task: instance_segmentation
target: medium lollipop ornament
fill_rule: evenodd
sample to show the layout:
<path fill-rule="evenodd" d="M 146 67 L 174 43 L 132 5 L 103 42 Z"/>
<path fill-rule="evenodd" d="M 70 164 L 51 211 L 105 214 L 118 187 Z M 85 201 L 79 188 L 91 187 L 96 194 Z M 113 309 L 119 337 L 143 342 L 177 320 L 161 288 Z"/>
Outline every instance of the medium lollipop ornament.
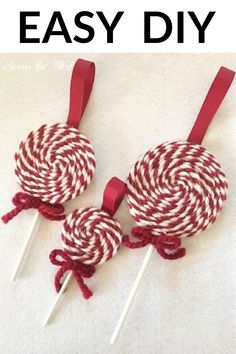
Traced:
<path fill-rule="evenodd" d="M 73 274 L 76 280 L 84 298 L 89 299 L 93 294 L 83 279 L 90 278 L 95 274 L 96 266 L 101 265 L 111 259 L 117 252 L 122 242 L 123 235 L 120 224 L 113 216 L 117 210 L 124 197 L 126 190 L 126 184 L 114 176 L 108 183 L 104 191 L 102 207 L 98 208 L 91 207 L 76 209 L 66 217 L 61 236 L 63 249 L 56 249 L 51 252 L 50 257 L 51 263 L 59 267 L 55 277 L 55 287 L 58 294 L 44 322 L 44 326 L 48 323 L 55 310 L 58 303 L 70 280 Z M 62 281 L 66 273 L 66 277 L 63 283 Z"/>
<path fill-rule="evenodd" d="M 199 113 L 193 128 L 186 142 L 174 142 L 161 144 L 145 153 L 135 164 L 131 170 L 127 180 L 127 200 L 131 215 L 138 225 L 131 230 L 131 236 L 123 236 L 123 244 L 130 248 L 140 248 L 149 245 L 148 250 L 111 339 L 111 345 L 115 342 L 119 334 L 151 257 L 155 250 L 162 257 L 169 260 L 175 260 L 184 256 L 186 251 L 181 245 L 181 241 L 186 237 L 191 237 L 206 229 L 215 222 L 221 210 L 226 197 L 228 185 L 225 175 L 220 165 L 212 154 L 200 145 L 208 127 L 230 86 L 236 73 L 226 68 L 222 67 L 217 74 Z"/>
<path fill-rule="evenodd" d="M 95 158 L 93 149 L 88 139 L 77 129 L 88 101 L 92 89 L 95 72 L 95 67 L 94 63 L 84 60 L 78 59 L 75 64 L 72 75 L 70 93 L 70 104 L 68 118 L 66 124 L 61 123 L 50 125 L 43 125 L 37 130 L 30 133 L 25 141 L 21 142 L 19 150 L 15 155 L 15 172 L 18 183 L 23 191 L 16 194 L 13 199 L 14 209 L 2 217 L 2 222 L 7 223 L 22 211 L 32 208 L 37 209 L 30 231 L 23 247 L 22 253 L 17 264 L 12 276 L 12 280 L 15 280 L 22 266 L 26 254 L 29 249 L 34 231 L 40 215 L 50 220 L 63 220 L 65 217 L 63 203 L 71 199 L 78 197 L 82 192 L 86 190 L 93 177 L 95 169 Z"/>

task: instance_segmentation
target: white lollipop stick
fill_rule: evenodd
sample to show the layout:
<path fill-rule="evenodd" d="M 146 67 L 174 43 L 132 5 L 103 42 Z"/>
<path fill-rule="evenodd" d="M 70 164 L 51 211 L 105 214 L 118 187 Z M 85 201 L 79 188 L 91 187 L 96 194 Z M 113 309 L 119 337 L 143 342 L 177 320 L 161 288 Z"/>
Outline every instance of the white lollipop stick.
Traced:
<path fill-rule="evenodd" d="M 154 249 L 153 245 L 150 245 L 144 259 L 133 286 L 130 293 L 127 301 L 122 312 L 118 322 L 112 335 L 110 342 L 110 344 L 114 344 L 119 335 L 120 331 L 124 324 L 126 318 L 129 312 L 131 306 L 136 294 L 142 279 L 145 271 L 148 265 L 154 250 Z"/>
<path fill-rule="evenodd" d="M 60 290 L 57 295 L 53 304 L 50 310 L 49 311 L 48 315 L 47 315 L 43 324 L 43 327 L 45 327 L 49 322 L 56 309 L 58 303 L 67 287 L 70 281 L 73 274 L 73 273 L 74 272 L 70 271 L 67 276 Z"/>
<path fill-rule="evenodd" d="M 38 211 L 35 214 L 30 230 L 23 246 L 22 251 L 15 268 L 12 275 L 11 280 L 11 281 L 15 281 L 21 270 L 26 257 L 26 255 L 28 252 L 32 243 L 33 235 L 34 237 L 34 232 L 36 228 L 39 218 L 40 215 Z"/>

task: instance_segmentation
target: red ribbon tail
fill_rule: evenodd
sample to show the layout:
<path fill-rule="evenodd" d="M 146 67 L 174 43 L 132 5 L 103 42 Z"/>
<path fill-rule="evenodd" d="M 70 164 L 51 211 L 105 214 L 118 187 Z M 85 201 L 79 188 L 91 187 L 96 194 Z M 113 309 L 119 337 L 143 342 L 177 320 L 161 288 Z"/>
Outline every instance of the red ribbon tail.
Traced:
<path fill-rule="evenodd" d="M 91 290 L 89 288 L 84 282 L 83 278 L 78 272 L 74 271 L 73 273 L 81 290 L 82 294 L 85 299 L 88 299 L 93 296 L 93 294 Z"/>
<path fill-rule="evenodd" d="M 9 212 L 2 216 L 1 218 L 4 224 L 6 224 L 19 214 L 24 208 L 23 206 L 19 206 L 13 209 Z"/>
<path fill-rule="evenodd" d="M 167 253 L 164 247 L 162 246 L 156 245 L 155 247 L 160 256 L 164 258 L 165 259 L 171 260 L 175 260 L 181 258 L 185 256 L 186 252 L 185 248 L 179 248 L 173 253 Z"/>
<path fill-rule="evenodd" d="M 141 248 L 147 246 L 145 245 L 149 244 L 149 241 L 148 240 L 132 241 L 130 239 L 128 235 L 124 235 L 123 240 L 124 241 L 122 241 L 125 246 L 131 249 Z"/>

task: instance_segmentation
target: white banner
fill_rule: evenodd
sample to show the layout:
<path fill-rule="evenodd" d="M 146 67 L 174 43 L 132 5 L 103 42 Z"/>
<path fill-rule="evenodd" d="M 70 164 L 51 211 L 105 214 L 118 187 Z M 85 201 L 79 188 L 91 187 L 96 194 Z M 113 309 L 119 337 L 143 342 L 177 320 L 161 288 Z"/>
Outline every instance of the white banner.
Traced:
<path fill-rule="evenodd" d="M 235 1 L 193 1 L 185 0 L 175 1 L 171 0 L 159 1 L 148 0 L 143 2 L 122 0 L 116 2 L 104 0 L 70 1 L 53 0 L 40 2 L 24 0 L 18 1 L 9 0 L 0 4 L 0 34 L 1 52 L 235 52 L 236 45 Z"/>

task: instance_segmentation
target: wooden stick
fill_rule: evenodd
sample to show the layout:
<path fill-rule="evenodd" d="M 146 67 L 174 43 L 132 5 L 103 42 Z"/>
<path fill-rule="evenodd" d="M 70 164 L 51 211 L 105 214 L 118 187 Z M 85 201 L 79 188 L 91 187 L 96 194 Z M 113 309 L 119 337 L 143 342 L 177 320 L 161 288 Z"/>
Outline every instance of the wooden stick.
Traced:
<path fill-rule="evenodd" d="M 11 281 L 15 281 L 17 277 L 22 270 L 23 264 L 26 258 L 26 255 L 28 252 L 32 243 L 33 235 L 34 237 L 34 232 L 38 223 L 40 214 L 38 213 L 40 212 L 36 211 L 32 224 L 27 237 L 23 246 L 20 257 L 19 258 L 15 268 L 12 274 Z"/>
<path fill-rule="evenodd" d="M 57 295 L 53 304 L 49 311 L 49 312 L 44 321 L 43 326 L 44 327 L 48 324 L 57 307 L 58 303 L 61 298 L 61 297 L 66 289 L 72 277 L 73 273 L 74 272 L 70 271 L 67 276 L 60 290 Z"/>
<path fill-rule="evenodd" d="M 126 303 L 120 317 L 118 322 L 112 335 L 110 342 L 110 344 L 114 344 L 119 335 L 120 331 L 124 324 L 126 318 L 129 312 L 131 306 L 136 294 L 142 279 L 145 271 L 149 263 L 154 250 L 154 249 L 153 245 L 150 245 L 148 249 L 145 257 L 142 264 L 137 276 L 130 293 Z"/>

